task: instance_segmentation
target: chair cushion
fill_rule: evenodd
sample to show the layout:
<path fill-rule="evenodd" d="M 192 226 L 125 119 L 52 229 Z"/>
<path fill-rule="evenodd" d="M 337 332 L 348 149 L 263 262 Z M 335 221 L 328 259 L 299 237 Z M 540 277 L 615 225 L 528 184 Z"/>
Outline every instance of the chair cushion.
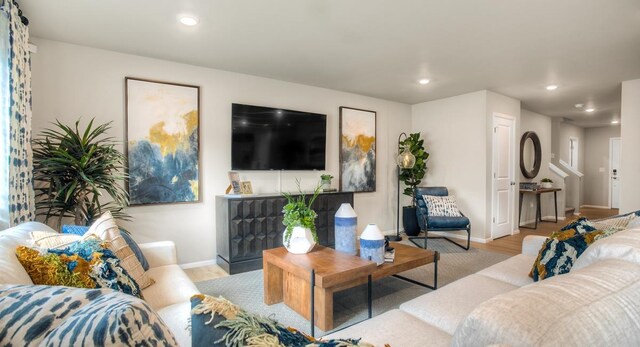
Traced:
<path fill-rule="evenodd" d="M 459 323 L 472 311 L 480 304 L 488 299 L 500 294 L 508 292 L 519 288 L 508 283 L 477 274 L 473 274 L 449 284 L 435 291 L 428 293 L 406 302 L 400 306 L 400 310 L 410 314 L 440 329 L 449 334 L 453 335 Z"/>
<path fill-rule="evenodd" d="M 470 222 L 468 218 L 463 216 L 459 217 L 437 216 L 427 216 L 428 226 L 429 230 L 439 228 L 455 228 L 466 229 Z"/>
<path fill-rule="evenodd" d="M 324 339 L 333 339 L 355 337 L 362 337 L 363 341 L 367 341 L 375 346 L 384 346 L 388 344 L 391 346 L 414 347 L 433 346 L 450 346 L 451 335 L 417 318 L 412 315 L 397 309 L 394 309 L 358 324 L 322 337 Z"/>
<path fill-rule="evenodd" d="M 178 346 L 171 332 L 159 317 L 143 300 L 108 289 L 87 289 L 53 286 L 0 285 L 0 339 L 2 345 L 13 346 Z"/>

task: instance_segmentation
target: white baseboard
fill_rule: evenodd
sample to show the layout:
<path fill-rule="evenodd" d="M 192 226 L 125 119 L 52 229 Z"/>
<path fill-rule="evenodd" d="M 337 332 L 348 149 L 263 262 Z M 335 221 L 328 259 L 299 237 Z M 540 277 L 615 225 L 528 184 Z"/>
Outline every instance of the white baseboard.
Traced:
<path fill-rule="evenodd" d="M 206 266 L 216 265 L 216 260 L 214 259 L 212 260 L 208 260 L 195 262 L 182 264 L 178 265 L 183 269 L 187 269 Z"/>
<path fill-rule="evenodd" d="M 581 209 L 583 207 L 590 208 L 605 209 L 609 209 L 611 208 L 607 206 L 595 205 L 581 205 Z"/>

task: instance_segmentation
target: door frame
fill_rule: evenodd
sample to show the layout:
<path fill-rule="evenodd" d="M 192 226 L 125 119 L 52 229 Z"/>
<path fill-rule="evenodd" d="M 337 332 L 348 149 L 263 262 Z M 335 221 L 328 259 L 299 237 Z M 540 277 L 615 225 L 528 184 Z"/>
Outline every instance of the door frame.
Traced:
<path fill-rule="evenodd" d="M 513 182 L 517 183 L 520 179 L 516 177 L 516 146 L 516 126 L 517 124 L 516 117 L 505 114 L 494 112 L 492 119 L 492 149 L 491 154 L 492 156 L 491 163 L 491 234 L 490 238 L 493 240 L 495 234 L 497 198 L 495 193 L 496 183 L 495 171 L 497 146 L 496 143 L 496 120 L 499 118 L 506 119 L 512 123 L 511 132 L 510 136 L 513 147 L 510 158 L 510 166 L 512 173 Z M 515 185 L 510 185 L 511 215 L 509 219 L 510 221 L 510 234 L 513 235 L 515 231 L 514 227 L 515 223 L 514 219 L 517 211 L 515 206 L 516 202 L 515 195 Z"/>
<path fill-rule="evenodd" d="M 619 140 L 620 142 L 620 147 L 619 149 L 621 153 L 621 143 L 622 145 L 621 137 L 612 137 L 610 138 L 609 139 L 609 159 L 608 166 L 609 164 L 608 171 L 608 205 L 609 209 L 612 209 L 612 175 L 613 149 L 613 141 L 615 140 Z M 620 177 L 619 174 L 618 177 Z"/>

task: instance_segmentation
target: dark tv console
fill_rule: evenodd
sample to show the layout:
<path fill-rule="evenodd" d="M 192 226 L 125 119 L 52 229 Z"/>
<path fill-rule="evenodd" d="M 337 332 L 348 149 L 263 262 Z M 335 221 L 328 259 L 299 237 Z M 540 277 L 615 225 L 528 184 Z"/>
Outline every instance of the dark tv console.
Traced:
<path fill-rule="evenodd" d="M 282 209 L 287 200 L 279 194 L 271 195 L 256 195 L 237 197 L 220 195 L 216 197 L 216 222 L 217 264 L 230 274 L 234 274 L 262 268 L 262 250 L 283 246 L 282 235 L 284 230 Z M 334 246 L 334 215 L 342 203 L 354 204 L 354 196 L 352 192 L 327 192 L 319 195 L 312 207 L 318 215 L 316 222 L 317 232 L 320 244 L 324 246 Z"/>

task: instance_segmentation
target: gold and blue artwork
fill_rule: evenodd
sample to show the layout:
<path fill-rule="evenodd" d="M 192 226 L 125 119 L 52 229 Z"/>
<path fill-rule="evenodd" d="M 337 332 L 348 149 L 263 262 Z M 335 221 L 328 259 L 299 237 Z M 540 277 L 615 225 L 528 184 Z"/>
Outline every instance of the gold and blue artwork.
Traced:
<path fill-rule="evenodd" d="M 145 80 L 127 77 L 125 81 L 126 89 L 127 134 L 128 180 L 129 202 L 134 205 L 192 202 L 200 202 L 199 171 L 199 87 L 186 85 Z"/>
<path fill-rule="evenodd" d="M 340 183 L 341 191 L 354 192 L 372 192 L 376 190 L 376 112 L 345 107 L 340 107 Z"/>

